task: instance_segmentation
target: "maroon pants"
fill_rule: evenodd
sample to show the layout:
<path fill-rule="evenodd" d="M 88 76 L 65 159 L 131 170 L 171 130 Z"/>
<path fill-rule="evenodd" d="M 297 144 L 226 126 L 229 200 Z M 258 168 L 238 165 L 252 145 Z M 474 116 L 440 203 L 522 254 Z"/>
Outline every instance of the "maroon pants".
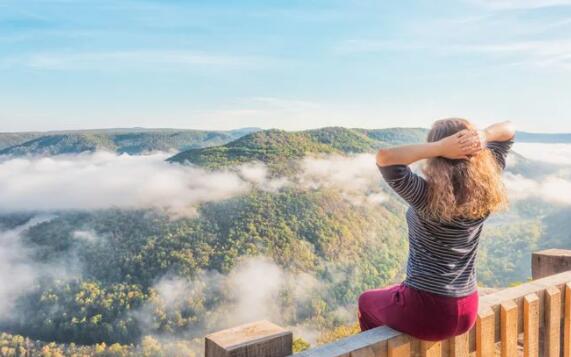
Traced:
<path fill-rule="evenodd" d="M 423 340 L 437 341 L 461 334 L 469 330 L 475 324 L 478 307 L 478 292 L 464 297 L 451 297 L 435 294 L 409 287 L 403 284 L 399 284 L 382 289 L 375 289 L 364 292 L 359 298 L 359 320 L 362 332 L 375 327 L 386 325 L 396 330 Z"/>

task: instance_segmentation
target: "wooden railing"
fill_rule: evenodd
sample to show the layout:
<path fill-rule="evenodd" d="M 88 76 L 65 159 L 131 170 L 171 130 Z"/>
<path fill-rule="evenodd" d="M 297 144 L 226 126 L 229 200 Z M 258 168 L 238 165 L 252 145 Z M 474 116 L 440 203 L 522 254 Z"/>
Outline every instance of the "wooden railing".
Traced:
<path fill-rule="evenodd" d="M 478 316 L 476 324 L 468 333 L 444 341 L 432 342 L 418 340 L 387 327 L 380 327 L 296 354 L 293 357 L 402 357 L 406 356 L 451 357 L 471 356 L 482 357 L 501 356 L 505 357 L 522 356 L 571 357 L 571 270 L 526 283 L 516 287 L 506 289 L 481 297 Z M 283 357 L 291 354 L 291 346 L 292 336 L 290 332 L 268 322 L 256 322 L 251 324 L 219 332 L 206 337 L 206 357 L 236 356 L 245 357 Z M 546 269 L 537 263 L 534 269 Z M 534 259 L 543 253 L 534 253 Z"/>

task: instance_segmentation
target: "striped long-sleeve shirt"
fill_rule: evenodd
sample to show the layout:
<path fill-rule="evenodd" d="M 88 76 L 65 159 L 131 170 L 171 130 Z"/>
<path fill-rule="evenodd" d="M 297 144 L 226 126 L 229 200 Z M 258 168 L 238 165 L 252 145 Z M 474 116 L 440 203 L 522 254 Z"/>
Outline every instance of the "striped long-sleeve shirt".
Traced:
<path fill-rule="evenodd" d="M 437 222 L 423 216 L 422 211 L 427 199 L 428 185 L 424 178 L 412 172 L 407 165 L 393 165 L 379 168 L 383 177 L 390 187 L 410 205 L 406 215 L 409 232 L 409 251 L 405 284 L 415 288 L 437 294 L 456 297 L 466 296 L 472 293 L 477 289 L 475 265 L 480 235 L 485 221 L 487 217 L 477 220 L 455 219 L 449 222 Z M 514 141 L 505 142 L 490 142 L 488 146 L 498 161 L 501 168 L 505 169 L 506 157 Z"/>

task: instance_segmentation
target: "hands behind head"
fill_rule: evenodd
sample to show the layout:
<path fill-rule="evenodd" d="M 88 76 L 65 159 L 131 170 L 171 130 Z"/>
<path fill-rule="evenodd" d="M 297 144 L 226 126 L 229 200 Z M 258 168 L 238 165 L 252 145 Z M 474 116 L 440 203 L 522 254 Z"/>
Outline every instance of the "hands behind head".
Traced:
<path fill-rule="evenodd" d="M 465 129 L 455 134 L 442 139 L 438 142 L 441 146 L 441 156 L 445 158 L 454 160 L 467 159 L 476 154 L 480 151 L 486 148 L 486 137 L 484 133 L 476 130 Z"/>

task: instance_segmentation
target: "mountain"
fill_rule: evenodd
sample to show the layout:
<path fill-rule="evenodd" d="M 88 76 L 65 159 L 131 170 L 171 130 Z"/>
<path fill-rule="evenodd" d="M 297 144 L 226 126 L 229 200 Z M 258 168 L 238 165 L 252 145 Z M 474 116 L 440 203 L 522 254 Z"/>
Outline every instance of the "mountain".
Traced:
<path fill-rule="evenodd" d="M 330 145 L 319 142 L 306 132 L 288 132 L 280 130 L 267 130 L 250 134 L 224 145 L 184 151 L 168 159 L 169 162 L 190 163 L 210 168 L 221 168 L 251 161 L 261 161 L 271 165 L 277 163 L 301 158 L 309 153 L 332 153 L 340 151 Z"/>
<path fill-rule="evenodd" d="M 2 150 L 9 147 L 18 145 L 28 141 L 36 138 L 43 135 L 40 133 L 31 132 L 27 133 L 0 133 L 0 150 Z"/>
<path fill-rule="evenodd" d="M 519 132 L 519 130 L 516 134 L 517 142 L 536 143 L 571 143 L 571 133 L 539 133 Z"/>
<path fill-rule="evenodd" d="M 229 131 L 209 131 L 166 129 L 149 129 L 136 128 L 132 129 L 108 129 L 38 133 L 0 133 L 0 155 L 22 156 L 27 155 L 41 155 L 46 156 L 64 154 L 71 154 L 101 150 L 111 151 L 119 153 L 140 154 L 156 151 L 177 151 L 223 144 L 250 133 L 257 131 L 257 128 L 248 128 Z"/>
<path fill-rule="evenodd" d="M 37 155 L 48 156 L 64 154 L 75 154 L 88 151 L 92 152 L 98 150 L 102 150 L 115 151 L 115 145 L 107 136 L 94 134 L 63 134 L 59 135 L 42 136 L 25 142 L 21 144 L 9 147 L 0 151 L 0 155 L 22 156 L 29 155 Z"/>
<path fill-rule="evenodd" d="M 408 129 L 398 128 L 374 130 L 358 129 L 351 129 L 339 127 L 328 127 L 319 129 L 295 132 L 289 132 L 275 129 L 256 132 L 245 136 L 232 142 L 218 146 L 186 150 L 168 159 L 169 162 L 188 163 L 202 166 L 213 169 L 227 167 L 242 163 L 254 161 L 261 161 L 272 167 L 281 167 L 291 161 L 299 159 L 311 154 L 342 154 L 372 152 L 383 146 L 419 142 L 425 139 L 426 129 Z"/>

